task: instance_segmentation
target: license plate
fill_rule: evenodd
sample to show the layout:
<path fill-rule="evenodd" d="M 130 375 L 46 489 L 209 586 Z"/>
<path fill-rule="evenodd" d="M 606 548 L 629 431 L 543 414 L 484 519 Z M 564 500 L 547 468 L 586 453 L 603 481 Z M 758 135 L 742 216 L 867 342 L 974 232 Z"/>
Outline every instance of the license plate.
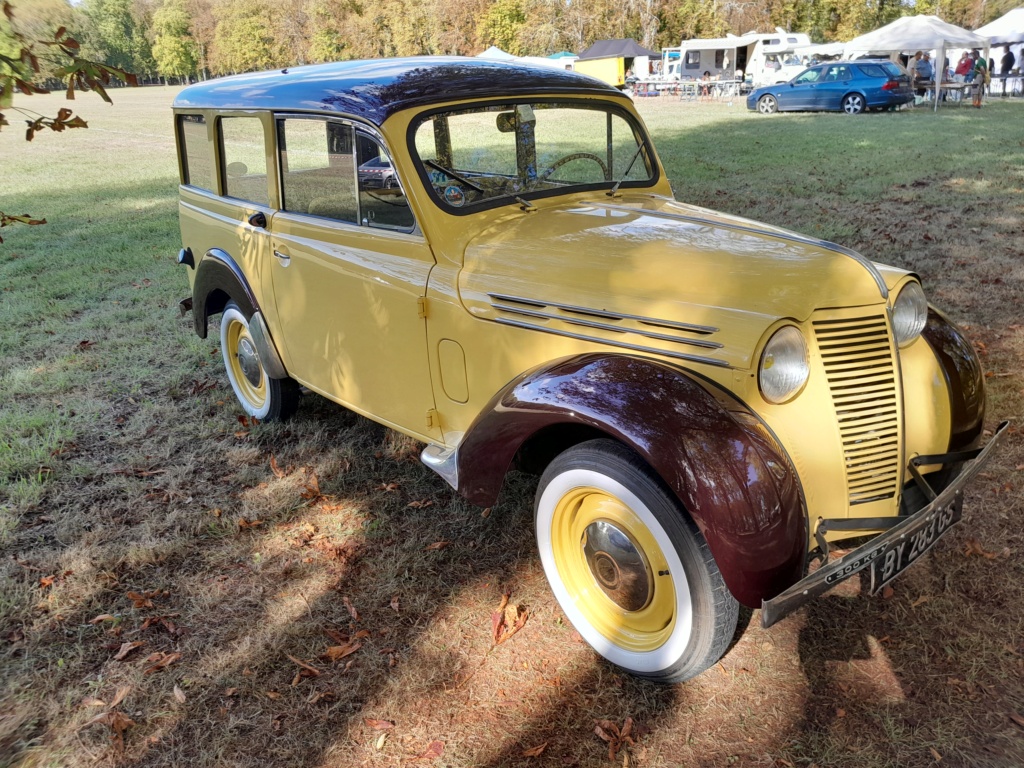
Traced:
<path fill-rule="evenodd" d="M 961 519 L 962 509 L 962 496 L 958 495 L 945 507 L 936 509 L 924 517 L 909 529 L 898 539 L 887 544 L 883 548 L 871 561 L 871 594 L 875 593 L 890 582 L 930 549 L 951 527 Z"/>

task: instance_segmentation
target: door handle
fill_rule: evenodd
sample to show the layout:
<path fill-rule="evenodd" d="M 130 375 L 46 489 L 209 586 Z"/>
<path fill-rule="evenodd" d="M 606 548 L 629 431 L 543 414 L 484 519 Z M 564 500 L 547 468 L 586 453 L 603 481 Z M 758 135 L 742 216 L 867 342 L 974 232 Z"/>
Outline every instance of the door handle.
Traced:
<path fill-rule="evenodd" d="M 274 248 L 273 254 L 279 261 L 281 265 L 285 267 L 289 266 L 290 262 L 290 256 L 275 249 Z"/>

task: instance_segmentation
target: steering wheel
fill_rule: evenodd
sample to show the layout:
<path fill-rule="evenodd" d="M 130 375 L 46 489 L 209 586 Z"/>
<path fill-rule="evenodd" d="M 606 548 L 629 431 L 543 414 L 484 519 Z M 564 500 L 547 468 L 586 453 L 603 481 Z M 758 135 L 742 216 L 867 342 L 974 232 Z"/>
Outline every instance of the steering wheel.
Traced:
<path fill-rule="evenodd" d="M 596 155 L 588 152 L 577 152 L 565 156 L 557 160 L 550 166 L 538 174 L 537 180 L 542 181 L 547 179 L 560 167 L 572 161 L 580 159 L 590 160 L 597 163 L 600 167 L 605 181 L 610 180 L 610 173 L 608 168 L 604 161 Z"/>

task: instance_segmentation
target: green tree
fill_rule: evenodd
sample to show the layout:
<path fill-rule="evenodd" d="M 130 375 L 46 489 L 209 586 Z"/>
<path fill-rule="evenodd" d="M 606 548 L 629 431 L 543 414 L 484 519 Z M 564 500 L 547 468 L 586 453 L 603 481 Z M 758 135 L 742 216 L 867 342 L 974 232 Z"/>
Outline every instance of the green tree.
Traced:
<path fill-rule="evenodd" d="M 274 10 L 266 0 L 228 0 L 213 9 L 217 23 L 214 38 L 215 49 L 211 58 L 213 70 L 219 74 L 246 72 L 268 69 L 280 64 L 289 64 L 279 60 L 279 46 L 270 23 Z"/>
<path fill-rule="evenodd" d="M 190 26 L 191 21 L 184 0 L 168 0 L 154 13 L 153 20 L 154 41 L 152 51 L 158 73 L 165 77 L 181 77 L 190 76 L 197 73 L 198 55 L 197 46 L 191 35 Z"/>
<path fill-rule="evenodd" d="M 520 33 L 526 22 L 527 17 L 521 0 L 496 0 L 481 19 L 478 29 L 478 34 L 483 45 L 494 45 L 514 55 L 523 55 L 520 37 Z"/>
<path fill-rule="evenodd" d="M 86 39 L 95 55 L 106 63 L 117 68 L 148 74 L 156 71 L 150 43 L 147 36 L 148 28 L 143 7 L 134 5 L 133 0 L 87 0 L 83 7 L 90 24 Z"/>

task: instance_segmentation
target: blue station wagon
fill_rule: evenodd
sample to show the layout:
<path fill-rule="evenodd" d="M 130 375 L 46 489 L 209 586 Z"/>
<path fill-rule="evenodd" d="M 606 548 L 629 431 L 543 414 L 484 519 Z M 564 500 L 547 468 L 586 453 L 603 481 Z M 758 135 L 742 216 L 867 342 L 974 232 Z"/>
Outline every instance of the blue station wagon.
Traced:
<path fill-rule="evenodd" d="M 887 60 L 831 62 L 810 67 L 788 82 L 759 88 L 750 93 L 747 98 L 748 109 L 770 114 L 780 111 L 842 111 L 848 114 L 858 114 L 870 109 L 887 110 L 913 101 L 914 95 L 909 76 L 902 68 Z"/>

